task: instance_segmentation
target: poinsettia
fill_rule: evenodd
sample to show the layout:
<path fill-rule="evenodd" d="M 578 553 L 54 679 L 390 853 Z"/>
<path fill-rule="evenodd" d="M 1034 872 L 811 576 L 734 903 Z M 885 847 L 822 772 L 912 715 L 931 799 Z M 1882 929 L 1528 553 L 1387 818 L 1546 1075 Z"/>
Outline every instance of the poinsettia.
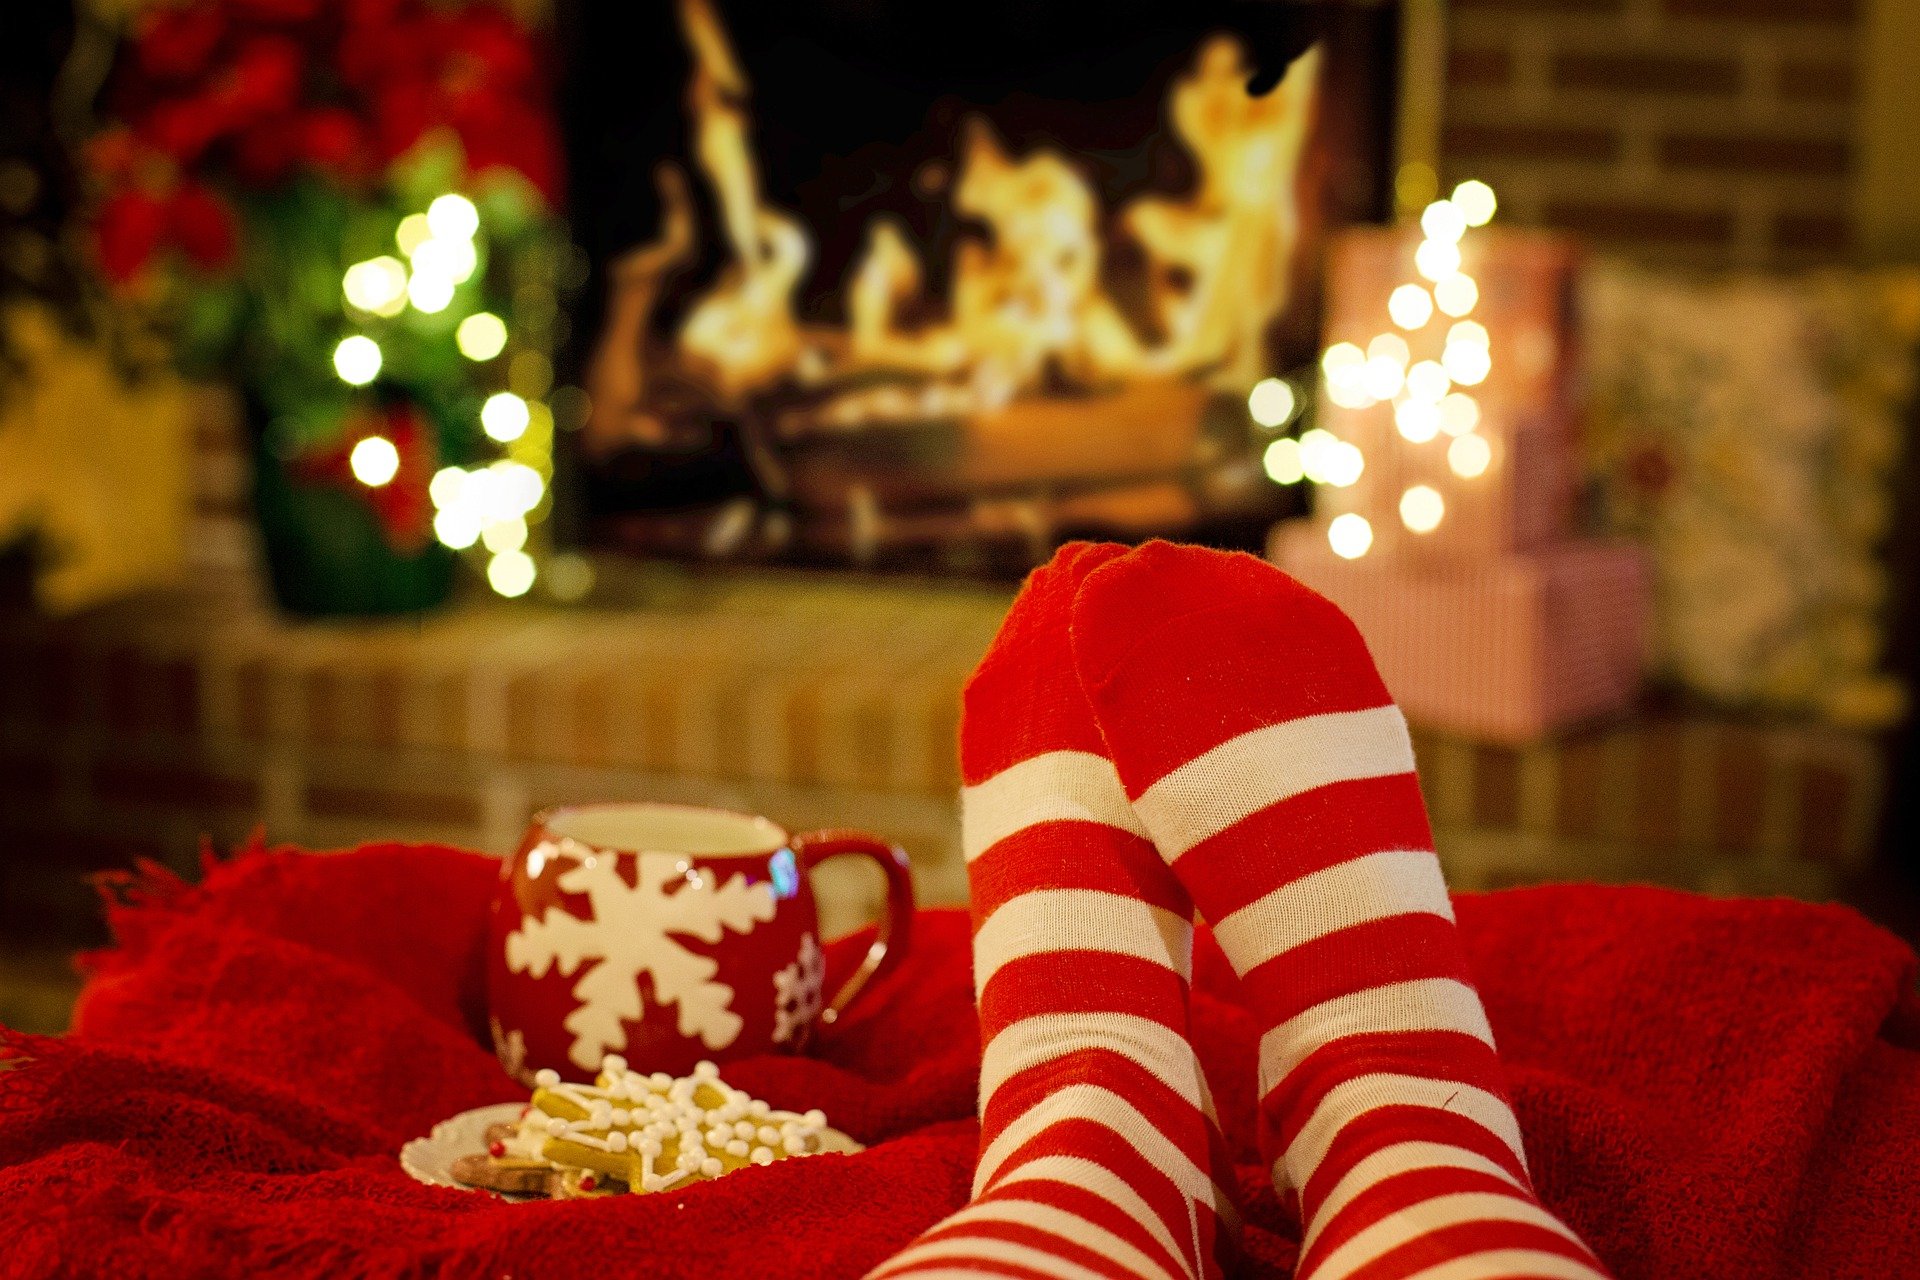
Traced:
<path fill-rule="evenodd" d="M 259 492 L 317 494 L 336 487 L 363 505 L 390 550 L 412 558 L 432 545 L 434 511 L 428 486 L 436 467 L 472 463 L 495 448 L 482 434 L 478 414 L 487 396 L 506 390 L 513 357 L 474 360 L 461 353 L 455 334 L 463 317 L 486 311 L 516 349 L 545 355 L 554 298 L 539 291 L 566 251 L 556 217 L 562 175 L 549 84 L 536 35 L 490 0 L 174 0 L 137 18 L 103 97 L 111 121 L 82 153 L 93 196 L 92 238 L 100 274 L 169 331 L 177 361 L 197 375 L 225 373 L 245 390 L 265 466 L 293 484 L 259 485 Z M 466 202 L 470 211 L 469 269 L 434 304 L 408 285 L 431 273 L 400 225 L 444 197 Z M 352 468 L 354 448 L 377 435 L 395 448 L 400 462 L 393 476 L 374 480 Z M 371 304 L 347 282 L 357 267 L 398 273 L 400 293 Z M 350 337 L 376 353 L 365 378 L 334 363 Z M 341 510 L 330 493 L 313 510 Z"/>

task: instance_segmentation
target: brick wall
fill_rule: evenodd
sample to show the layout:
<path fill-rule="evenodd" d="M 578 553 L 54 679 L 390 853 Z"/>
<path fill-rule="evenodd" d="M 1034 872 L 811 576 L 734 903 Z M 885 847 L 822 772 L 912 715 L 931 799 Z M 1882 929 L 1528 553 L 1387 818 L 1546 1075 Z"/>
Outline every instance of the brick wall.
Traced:
<path fill-rule="evenodd" d="M 954 751 L 961 684 L 999 624 L 1008 594 L 990 589 L 765 575 L 656 583 L 642 608 L 574 611 L 468 604 L 415 623 L 299 623 L 216 599 L 151 600 L 61 622 L 28 619 L 0 627 L 0 937 L 46 929 L 69 937 L 98 925 L 82 874 L 148 856 L 190 872 L 203 834 L 229 846 L 260 825 L 271 839 L 327 849 L 370 839 L 433 840 L 500 852 L 512 849 L 532 809 L 591 800 L 656 799 L 766 812 L 794 828 L 859 825 L 899 841 L 912 857 L 923 902 L 963 902 Z M 1690 888 L 1825 896 L 1868 864 L 1884 779 L 1877 743 L 1856 734 L 1697 716 L 1648 716 L 1597 726 L 1516 750 L 1417 732 L 1415 745 L 1441 856 L 1456 887 L 1479 888 L 1550 879 L 1652 880 Z M 870 868 L 847 860 L 823 867 L 818 883 L 825 932 L 835 934 L 877 911 L 882 889 Z"/>
<path fill-rule="evenodd" d="M 1451 0 L 1448 88 L 1441 146 L 1446 180 L 1478 176 L 1496 186 L 1506 215 L 1518 221 L 1562 227 L 1646 259 L 1706 265 L 1788 266 L 1844 256 L 1852 243 L 1848 212 L 1862 0 Z"/>

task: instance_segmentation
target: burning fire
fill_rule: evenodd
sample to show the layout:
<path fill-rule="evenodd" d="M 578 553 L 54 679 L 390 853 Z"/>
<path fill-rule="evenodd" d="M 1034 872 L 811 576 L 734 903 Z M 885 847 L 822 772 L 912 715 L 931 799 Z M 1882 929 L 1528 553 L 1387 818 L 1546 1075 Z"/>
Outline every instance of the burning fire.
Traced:
<path fill-rule="evenodd" d="M 989 412 L 1053 376 L 1089 390 L 1147 378 L 1191 377 L 1241 393 L 1268 372 L 1263 335 L 1284 308 L 1299 225 L 1293 182 L 1312 116 L 1320 57 L 1317 47 L 1297 58 L 1273 92 L 1253 97 L 1245 51 L 1230 35 L 1209 39 L 1169 92 L 1168 113 L 1174 135 L 1193 158 L 1198 179 L 1190 195 L 1142 195 L 1118 210 L 1117 228 L 1138 243 L 1148 263 L 1147 315 L 1126 315 L 1103 279 L 1102 200 L 1068 155 L 1047 146 L 1011 156 L 985 119 L 972 118 L 963 132 L 952 190 L 953 205 L 984 232 L 957 244 L 945 306 L 930 306 L 920 254 L 896 221 L 876 219 L 845 287 L 846 329 L 802 325 L 793 301 L 811 256 L 806 228 L 765 199 L 751 142 L 750 89 L 711 0 L 678 0 L 682 28 L 694 65 L 688 96 L 696 165 L 718 202 L 729 261 L 715 286 L 692 304 L 673 342 L 678 369 L 721 403 L 740 405 L 788 381 L 826 392 L 825 399 L 786 430 L 846 429 L 871 423 Z M 668 171 L 660 179 L 667 226 L 661 239 L 615 263 L 612 299 L 593 376 L 596 432 L 643 439 L 658 428 L 643 410 L 644 376 L 635 360 L 662 279 L 692 256 L 693 240 L 685 180 Z"/>

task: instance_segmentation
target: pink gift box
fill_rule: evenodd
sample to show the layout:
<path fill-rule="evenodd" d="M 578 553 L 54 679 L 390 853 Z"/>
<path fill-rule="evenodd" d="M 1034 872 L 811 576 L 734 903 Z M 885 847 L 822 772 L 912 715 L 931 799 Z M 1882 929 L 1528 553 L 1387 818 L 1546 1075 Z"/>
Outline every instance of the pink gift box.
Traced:
<path fill-rule="evenodd" d="M 1346 610 L 1360 629 L 1392 694 L 1412 722 L 1464 736 L 1508 744 L 1527 743 L 1566 725 L 1628 707 L 1640 691 L 1647 655 L 1650 567 L 1642 550 L 1630 544 L 1579 540 L 1454 568 L 1441 568 L 1374 553 L 1349 562 L 1331 552 L 1321 524 L 1296 520 L 1276 527 L 1270 548 L 1272 561 Z"/>
<path fill-rule="evenodd" d="M 1462 268 L 1479 283 L 1479 300 L 1468 317 L 1487 329 L 1493 369 L 1484 382 L 1465 388 L 1481 410 L 1477 432 L 1492 448 L 1487 472 L 1470 479 L 1454 476 L 1447 463 L 1450 434 L 1417 444 L 1399 436 L 1390 403 L 1350 409 L 1323 397 L 1317 424 L 1361 449 L 1366 468 L 1353 486 L 1318 490 L 1315 509 L 1323 515 L 1354 511 L 1368 519 L 1379 549 L 1437 564 L 1449 564 L 1544 547 L 1560 540 L 1571 524 L 1578 461 L 1570 394 L 1573 373 L 1572 294 L 1579 258 L 1572 240 L 1552 233 L 1498 227 L 1473 231 L 1462 241 Z M 1397 284 L 1425 284 L 1413 265 L 1421 234 L 1416 226 L 1353 229 L 1342 234 L 1330 252 L 1324 343 L 1350 342 L 1364 349 L 1378 334 L 1395 333 L 1407 342 L 1414 361 L 1440 358 L 1453 319 L 1437 312 L 1416 331 L 1401 330 L 1390 317 L 1387 302 Z M 1447 512 L 1437 529 L 1418 535 L 1404 529 L 1398 512 L 1401 495 L 1414 485 L 1427 485 L 1443 495 Z"/>

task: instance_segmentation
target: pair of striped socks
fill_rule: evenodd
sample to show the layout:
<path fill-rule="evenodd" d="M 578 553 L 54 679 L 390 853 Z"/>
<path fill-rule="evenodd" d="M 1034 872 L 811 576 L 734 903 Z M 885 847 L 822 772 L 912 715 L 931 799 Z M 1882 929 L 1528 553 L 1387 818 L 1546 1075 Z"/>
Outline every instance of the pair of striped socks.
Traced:
<path fill-rule="evenodd" d="M 1187 1029 L 1194 910 L 1210 923 L 1260 1023 L 1260 1142 L 1277 1190 L 1302 1223 L 1301 1280 L 1599 1280 L 1604 1267 L 1535 1197 L 1484 1009 L 1468 975 L 1418 787 L 1406 728 L 1353 625 L 1335 606 L 1256 558 L 1154 542 L 1136 549 L 1075 543 L 1030 578 L 965 692 L 961 738 L 963 840 L 972 898 L 975 979 L 982 1033 L 981 1148 L 971 1202 L 873 1272 L 874 1280 L 980 1277 L 1212 1277 L 1231 1267 L 1236 1224 L 1229 1161 Z"/>

